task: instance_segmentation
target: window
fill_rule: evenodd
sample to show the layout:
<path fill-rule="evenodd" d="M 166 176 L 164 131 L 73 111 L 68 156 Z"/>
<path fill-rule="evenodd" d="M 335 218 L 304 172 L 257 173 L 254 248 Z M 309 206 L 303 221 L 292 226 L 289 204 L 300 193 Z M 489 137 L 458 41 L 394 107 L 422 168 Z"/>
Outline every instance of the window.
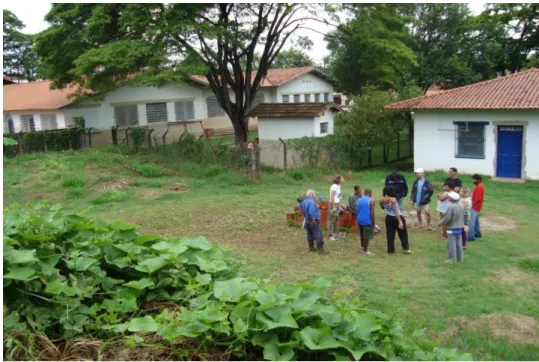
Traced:
<path fill-rule="evenodd" d="M 215 95 L 213 95 L 206 98 L 207 109 L 208 113 L 208 117 L 216 117 L 225 116 L 225 112 L 224 111 L 219 104 Z"/>
<path fill-rule="evenodd" d="M 315 95 L 314 93 L 314 101 L 316 102 L 320 102 L 320 93 L 316 93 Z"/>
<path fill-rule="evenodd" d="M 328 102 L 330 101 L 329 99 L 330 93 L 324 93 L 324 102 Z"/>
<path fill-rule="evenodd" d="M 148 123 L 167 122 L 167 114 L 166 103 L 148 103 L 150 104 L 146 104 L 147 122 Z"/>
<path fill-rule="evenodd" d="M 484 136 L 486 123 L 473 122 L 467 123 L 463 122 L 461 123 L 453 123 L 457 125 L 456 146 L 456 157 L 461 158 L 485 158 L 485 138 Z"/>
<path fill-rule="evenodd" d="M 42 114 L 40 115 L 41 123 L 41 129 L 46 130 L 53 130 L 58 129 L 57 119 L 56 118 L 56 114 Z"/>
<path fill-rule="evenodd" d="M 294 97 L 294 103 L 300 103 L 300 96 L 299 94 L 295 94 Z"/>
<path fill-rule="evenodd" d="M 265 101 L 265 97 L 263 93 L 258 93 L 253 100 L 251 105 L 251 109 L 255 109 L 258 105 L 264 103 Z"/>
<path fill-rule="evenodd" d="M 289 103 L 290 99 L 289 100 L 289 95 L 283 95 L 282 98 L 282 103 Z"/>
<path fill-rule="evenodd" d="M 305 94 L 304 97 L 304 101 L 306 102 L 310 102 L 311 100 L 310 94 Z"/>
<path fill-rule="evenodd" d="M 175 109 L 175 117 L 174 121 L 182 121 L 195 119 L 194 110 L 194 102 L 192 101 L 183 101 L 181 102 L 176 102 L 174 103 Z"/>
<path fill-rule="evenodd" d="M 327 134 L 328 132 L 328 122 L 324 122 L 320 123 L 320 134 Z"/>
<path fill-rule="evenodd" d="M 14 129 L 14 125 L 13 120 L 10 113 L 4 113 L 3 133 L 5 134 L 10 133 L 15 133 Z"/>
<path fill-rule="evenodd" d="M 124 106 L 114 106 L 114 112 L 115 122 L 117 126 L 127 126 L 138 125 L 139 122 L 137 105 L 126 105 Z"/>
<path fill-rule="evenodd" d="M 21 115 L 21 128 L 22 132 L 31 132 L 35 131 L 35 126 L 34 119 L 32 115 Z"/>

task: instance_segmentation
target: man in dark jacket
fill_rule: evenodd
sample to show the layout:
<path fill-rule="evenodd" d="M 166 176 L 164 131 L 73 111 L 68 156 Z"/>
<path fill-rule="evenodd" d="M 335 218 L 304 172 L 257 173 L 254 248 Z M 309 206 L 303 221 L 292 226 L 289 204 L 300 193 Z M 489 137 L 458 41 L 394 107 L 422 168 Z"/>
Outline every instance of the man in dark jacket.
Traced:
<path fill-rule="evenodd" d="M 418 225 L 421 229 L 423 226 L 422 221 L 422 217 L 421 212 L 424 211 L 426 216 L 427 228 L 429 230 L 433 230 L 431 226 L 431 221 L 430 208 L 429 206 L 434 190 L 433 186 L 430 180 L 426 179 L 424 175 L 424 170 L 419 167 L 416 171 L 416 175 L 417 177 L 413 184 L 411 195 L 411 201 L 413 206 L 417 213 Z"/>
<path fill-rule="evenodd" d="M 385 182 L 385 186 L 392 186 L 395 192 L 397 202 L 401 211 L 403 210 L 403 199 L 407 196 L 408 192 L 408 186 L 406 182 L 405 178 L 403 174 L 399 172 L 392 172 L 386 176 Z"/>

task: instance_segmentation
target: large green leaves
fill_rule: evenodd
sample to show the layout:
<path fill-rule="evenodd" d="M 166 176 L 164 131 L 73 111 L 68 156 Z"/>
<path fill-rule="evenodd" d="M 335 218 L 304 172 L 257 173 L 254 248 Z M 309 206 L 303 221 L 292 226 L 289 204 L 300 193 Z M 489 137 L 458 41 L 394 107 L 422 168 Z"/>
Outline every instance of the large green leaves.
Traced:
<path fill-rule="evenodd" d="M 239 302 L 241 298 L 249 292 L 257 288 L 256 284 L 244 278 L 235 278 L 229 280 L 223 281 L 219 281 L 215 282 L 214 289 L 214 293 L 215 297 L 223 301 L 234 302 Z"/>
<path fill-rule="evenodd" d="M 35 270 L 30 267 L 12 267 L 14 268 L 9 268 L 9 272 L 2 277 L 5 279 L 11 279 L 23 281 L 27 281 L 35 278 Z"/>

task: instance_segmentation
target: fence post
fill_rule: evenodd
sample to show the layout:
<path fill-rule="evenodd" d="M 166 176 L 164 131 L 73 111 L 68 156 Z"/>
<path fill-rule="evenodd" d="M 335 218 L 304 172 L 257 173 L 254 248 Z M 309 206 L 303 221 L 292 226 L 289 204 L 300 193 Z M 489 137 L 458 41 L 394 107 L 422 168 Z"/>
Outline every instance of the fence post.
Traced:
<path fill-rule="evenodd" d="M 118 126 L 113 126 L 111 129 L 113 145 L 118 145 L 117 130 Z"/>
<path fill-rule="evenodd" d="M 279 140 L 283 145 L 284 148 L 283 149 L 284 153 L 283 160 L 284 171 L 287 172 L 287 145 L 285 141 L 281 138 L 279 138 Z"/>
<path fill-rule="evenodd" d="M 91 148 L 92 146 L 92 132 L 93 128 L 90 128 L 86 131 L 88 131 L 88 148 Z"/>
<path fill-rule="evenodd" d="M 43 134 L 44 146 L 44 152 L 48 152 L 47 141 L 47 130 L 45 130 Z"/>
<path fill-rule="evenodd" d="M 368 159 L 367 161 L 368 163 L 368 167 L 372 167 L 372 148 L 369 148 L 368 151 L 367 155 Z"/>
<path fill-rule="evenodd" d="M 147 131 L 148 129 L 148 148 L 151 148 L 152 146 L 152 138 L 151 136 L 152 132 L 156 129 L 149 129 L 148 127 Z"/>
<path fill-rule="evenodd" d="M 22 132 L 21 130 L 18 134 L 17 138 L 18 144 L 18 146 L 19 154 L 23 154 L 24 150 L 23 152 L 22 140 L 23 136 L 22 138 Z"/>
<path fill-rule="evenodd" d="M 125 131 L 125 137 L 126 145 L 129 149 L 129 131 L 131 127 L 130 125 Z"/>

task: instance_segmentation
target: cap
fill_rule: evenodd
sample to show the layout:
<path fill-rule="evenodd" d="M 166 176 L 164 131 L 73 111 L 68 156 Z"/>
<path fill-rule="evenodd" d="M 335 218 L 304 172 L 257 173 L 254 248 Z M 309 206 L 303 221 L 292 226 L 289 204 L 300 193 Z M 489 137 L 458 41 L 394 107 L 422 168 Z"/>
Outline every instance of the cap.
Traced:
<path fill-rule="evenodd" d="M 306 192 L 306 196 L 316 195 L 316 191 L 312 189 L 310 189 Z"/>
<path fill-rule="evenodd" d="M 460 196 L 457 192 L 451 191 L 449 193 L 448 191 L 448 196 L 455 201 L 459 201 L 460 200 Z"/>
<path fill-rule="evenodd" d="M 416 173 L 424 173 L 424 170 L 421 168 L 417 168 L 415 172 Z"/>

